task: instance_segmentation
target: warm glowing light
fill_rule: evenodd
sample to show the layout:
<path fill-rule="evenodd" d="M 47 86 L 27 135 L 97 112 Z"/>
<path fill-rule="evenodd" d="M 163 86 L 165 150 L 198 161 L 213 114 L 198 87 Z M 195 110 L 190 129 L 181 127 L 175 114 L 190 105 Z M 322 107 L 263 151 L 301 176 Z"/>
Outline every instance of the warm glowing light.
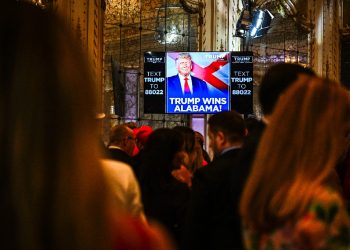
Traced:
<path fill-rule="evenodd" d="M 140 1 L 138 0 L 106 0 L 107 4 L 106 13 L 107 23 L 112 23 L 119 22 L 126 23 L 131 22 L 135 22 L 139 16 L 140 14 Z"/>

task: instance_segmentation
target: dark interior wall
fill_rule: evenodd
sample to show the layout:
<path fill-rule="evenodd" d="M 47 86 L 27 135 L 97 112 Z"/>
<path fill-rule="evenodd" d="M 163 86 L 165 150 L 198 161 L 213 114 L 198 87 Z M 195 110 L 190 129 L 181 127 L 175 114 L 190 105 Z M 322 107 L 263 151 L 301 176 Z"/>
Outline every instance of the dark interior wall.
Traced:
<path fill-rule="evenodd" d="M 350 27 L 350 0 L 343 0 L 343 26 L 346 27 L 346 26 Z"/>
<path fill-rule="evenodd" d="M 350 91 L 350 0 L 343 0 L 343 36 L 341 42 L 341 81 Z"/>
<path fill-rule="evenodd" d="M 341 81 L 350 91 L 350 35 L 346 35 L 348 36 L 344 36 L 341 43 Z"/>

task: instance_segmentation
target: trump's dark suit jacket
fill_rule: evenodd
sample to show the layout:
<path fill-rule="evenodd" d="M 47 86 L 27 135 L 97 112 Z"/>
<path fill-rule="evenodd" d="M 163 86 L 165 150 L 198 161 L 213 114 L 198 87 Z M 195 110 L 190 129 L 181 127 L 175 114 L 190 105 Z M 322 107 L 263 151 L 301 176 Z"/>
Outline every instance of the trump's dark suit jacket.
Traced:
<path fill-rule="evenodd" d="M 167 88 L 168 96 L 171 97 L 183 97 L 184 95 L 182 92 L 181 84 L 179 75 L 173 75 L 175 76 L 168 77 L 167 80 Z M 192 82 L 193 92 L 192 96 L 195 97 L 200 97 L 207 96 L 208 92 L 208 88 L 206 82 L 196 77 L 190 75 L 191 80 Z"/>
<path fill-rule="evenodd" d="M 182 112 L 175 108 L 180 106 L 178 105 L 169 98 L 181 98 L 183 106 L 185 110 L 189 107 L 197 106 L 198 107 L 204 105 L 203 97 L 209 97 L 208 88 L 206 82 L 196 77 L 191 76 L 192 86 L 192 95 L 184 95 L 182 92 L 180 78 L 177 74 L 168 78 L 167 79 L 167 112 Z M 193 102 L 187 103 L 188 98 Z M 196 99 L 195 103 L 192 101 Z"/>

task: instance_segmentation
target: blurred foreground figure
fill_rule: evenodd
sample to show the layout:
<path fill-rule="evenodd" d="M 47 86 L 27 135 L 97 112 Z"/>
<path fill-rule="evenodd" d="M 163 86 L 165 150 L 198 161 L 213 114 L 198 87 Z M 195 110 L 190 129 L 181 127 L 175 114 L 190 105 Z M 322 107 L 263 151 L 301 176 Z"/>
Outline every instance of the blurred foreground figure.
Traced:
<path fill-rule="evenodd" d="M 348 92 L 338 84 L 317 78 L 304 76 L 299 78 L 278 101 L 260 142 L 254 164 L 243 193 L 240 210 L 244 227 L 244 241 L 247 249 L 350 249 L 350 221 L 340 194 L 333 188 L 334 184 L 333 175 L 335 165 L 346 148 L 350 126 L 350 97 Z"/>
<path fill-rule="evenodd" d="M 84 56 L 67 30 L 55 17 L 53 13 L 46 13 L 34 6 L 7 1 L 2 4 L 0 18 L 0 192 L 1 197 L 0 208 L 1 231 L 0 237 L 1 249 L 169 249 L 166 242 L 159 232 L 150 229 L 142 222 L 117 213 L 109 197 L 100 162 L 100 156 L 95 117 L 94 91 L 95 87 Z"/>

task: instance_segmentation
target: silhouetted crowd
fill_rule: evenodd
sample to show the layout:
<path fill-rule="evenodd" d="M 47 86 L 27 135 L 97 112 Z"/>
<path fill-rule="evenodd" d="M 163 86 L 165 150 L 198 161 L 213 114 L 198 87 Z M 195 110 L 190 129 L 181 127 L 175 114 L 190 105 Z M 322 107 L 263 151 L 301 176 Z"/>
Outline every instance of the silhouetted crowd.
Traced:
<path fill-rule="evenodd" d="M 261 80 L 258 94 L 263 114 L 262 120 L 251 117 L 244 119 L 242 115 L 234 111 L 215 113 L 208 118 L 206 136 L 188 127 L 181 126 L 154 129 L 149 126 L 138 126 L 134 123 L 117 124 L 111 128 L 109 142 L 101 146 L 98 127 L 95 85 L 84 54 L 76 40 L 59 17 L 31 5 L 15 2 L 3 4 L 0 19 L 0 141 L 1 243 L 2 249 L 185 249 L 243 249 L 254 250 L 277 249 L 305 250 L 322 249 L 350 249 L 350 219 L 348 214 L 350 194 L 350 94 L 340 83 L 319 77 L 309 68 L 297 64 L 281 63 L 271 66 Z M 205 149 L 206 140 L 210 150 L 209 154 Z"/>

